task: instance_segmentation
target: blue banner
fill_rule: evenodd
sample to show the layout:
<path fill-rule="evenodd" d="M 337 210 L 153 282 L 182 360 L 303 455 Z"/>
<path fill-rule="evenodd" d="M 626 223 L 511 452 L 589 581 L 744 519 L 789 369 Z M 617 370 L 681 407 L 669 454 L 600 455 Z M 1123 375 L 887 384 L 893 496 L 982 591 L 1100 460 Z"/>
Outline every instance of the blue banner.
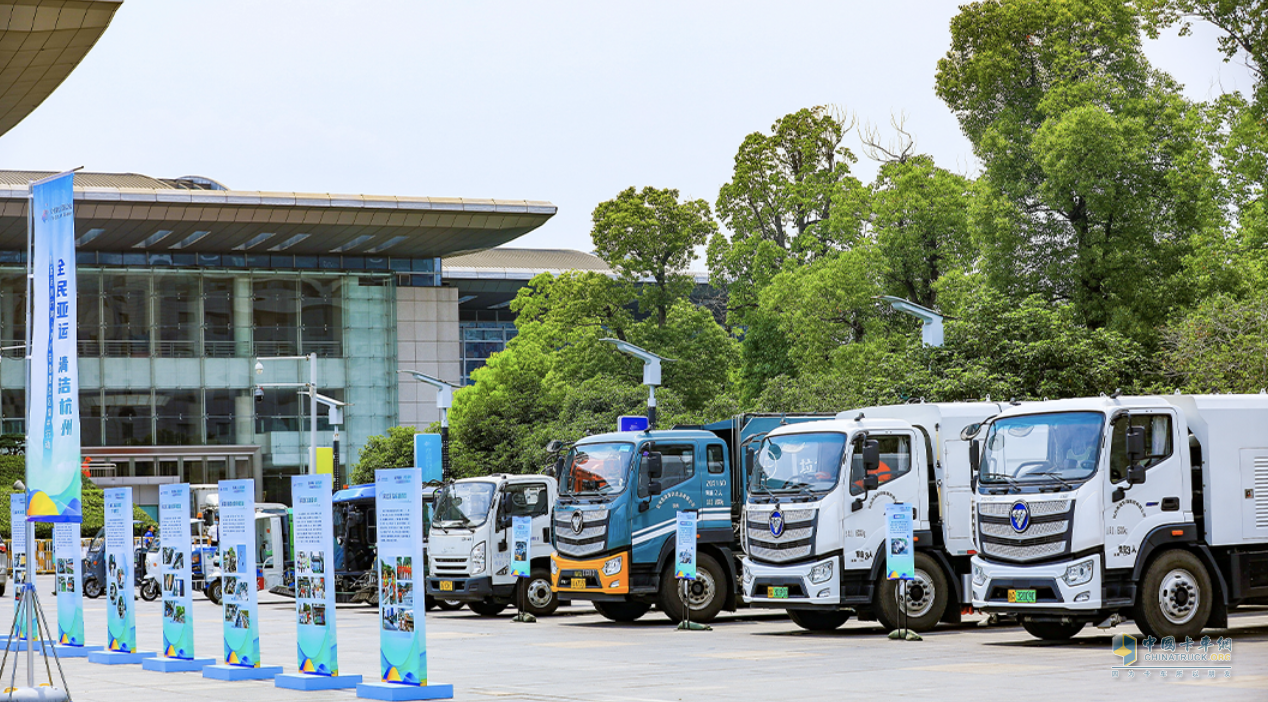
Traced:
<path fill-rule="evenodd" d="M 110 488 L 104 490 L 105 552 L 107 561 L 106 574 L 108 639 L 107 650 L 114 652 L 136 652 L 133 516 L 132 488 Z"/>
<path fill-rule="evenodd" d="M 411 685 L 427 685 L 427 672 L 425 625 L 422 615 L 424 596 L 414 588 L 423 579 L 423 528 L 421 516 L 421 471 L 416 468 L 377 470 L 376 477 L 377 545 L 380 594 L 380 635 L 381 677 L 384 682 Z M 417 582 L 413 576 L 416 571 L 420 577 Z"/>
<path fill-rule="evenodd" d="M 338 676 L 336 622 L 332 501 L 332 484 L 330 474 L 292 476 L 295 599 L 297 618 L 297 649 L 299 672 L 308 674 L 330 676 Z"/>
<path fill-rule="evenodd" d="M 510 574 L 514 577 L 526 578 L 530 576 L 532 517 L 528 516 L 512 516 L 512 551 L 510 563 Z"/>
<path fill-rule="evenodd" d="M 190 489 L 187 483 L 163 485 L 159 486 L 160 556 L 160 582 L 163 604 L 163 640 L 162 655 L 169 658 L 194 659 L 194 634 L 192 600 L 190 506 Z"/>
<path fill-rule="evenodd" d="M 219 481 L 219 539 L 222 586 L 223 642 L 225 662 L 229 665 L 248 667 L 260 667 L 260 643 L 258 625 L 258 600 L 257 587 L 254 479 Z"/>
<path fill-rule="evenodd" d="M 29 517 L 36 522 L 81 522 L 80 429 L 78 395 L 76 277 L 73 189 L 73 173 L 66 173 L 32 183 L 31 334 L 27 405 L 26 479 Z"/>
<path fill-rule="evenodd" d="M 26 582 L 26 570 L 28 558 L 26 519 L 27 519 L 27 501 L 25 493 L 10 494 L 11 538 L 11 559 L 13 571 L 12 592 L 17 613 L 22 591 L 21 585 Z M 26 639 L 26 617 L 18 617 L 17 634 L 20 639 Z"/>
<path fill-rule="evenodd" d="M 697 576 L 697 561 L 696 557 L 697 541 L 697 514 L 693 512 L 677 512 L 675 577 L 679 579 L 695 580 Z"/>
<path fill-rule="evenodd" d="M 420 433 L 415 435 L 414 455 L 415 466 L 421 470 L 421 481 L 426 482 L 434 482 L 442 480 L 443 471 L 442 460 L 442 437 L 437 434 Z"/>
<path fill-rule="evenodd" d="M 82 588 L 81 528 L 79 523 L 58 523 L 53 526 L 54 551 L 56 578 L 57 625 L 58 629 L 57 643 L 69 646 L 85 646 Z"/>
<path fill-rule="evenodd" d="M 886 505 L 886 564 L 887 580 L 911 580 L 915 578 L 914 565 L 914 543 L 912 505 L 900 504 Z"/>

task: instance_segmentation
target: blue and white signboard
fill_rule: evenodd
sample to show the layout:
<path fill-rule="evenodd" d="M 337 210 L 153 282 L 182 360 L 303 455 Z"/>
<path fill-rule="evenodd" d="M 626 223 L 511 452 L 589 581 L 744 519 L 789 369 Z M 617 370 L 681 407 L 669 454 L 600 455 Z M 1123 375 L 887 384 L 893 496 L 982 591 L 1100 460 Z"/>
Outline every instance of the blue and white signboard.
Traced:
<path fill-rule="evenodd" d="M 260 642 L 258 624 L 257 578 L 256 565 L 254 479 L 219 481 L 220 514 L 219 537 L 222 589 L 223 643 L 225 663 L 230 666 L 260 668 Z"/>
<path fill-rule="evenodd" d="M 57 643 L 64 646 L 84 647 L 85 643 L 82 590 L 82 581 L 80 523 L 62 522 L 53 524 L 53 532 L 56 581 L 57 622 L 58 630 Z"/>
<path fill-rule="evenodd" d="M 886 508 L 886 571 L 888 580 L 914 580 L 914 539 L 912 506 L 907 504 L 890 504 Z"/>
<path fill-rule="evenodd" d="M 163 607 L 162 625 L 163 640 L 162 657 L 189 660 L 194 659 L 194 635 L 191 578 L 190 488 L 187 483 L 159 485 L 160 536 L 160 572 Z"/>
<path fill-rule="evenodd" d="M 693 512 L 677 512 L 675 578 L 689 580 L 695 580 L 697 576 L 697 563 L 696 559 L 697 547 L 697 514 Z"/>
<path fill-rule="evenodd" d="M 31 335 L 27 412 L 26 479 L 29 517 L 36 522 L 81 522 L 80 430 L 78 396 L 76 274 L 73 190 L 73 173 L 69 172 L 31 183 L 32 198 Z"/>
<path fill-rule="evenodd" d="M 298 668 L 301 673 L 320 676 L 338 676 L 336 628 L 335 585 L 333 566 L 333 532 L 331 475 L 292 476 L 293 517 Z"/>
<path fill-rule="evenodd" d="M 377 541 L 380 593 L 380 630 L 381 678 L 384 682 L 408 685 L 427 685 L 427 667 L 425 625 L 421 614 L 424 608 L 415 605 L 424 601 L 423 593 L 416 592 L 415 585 L 423 576 L 423 555 L 421 509 L 421 474 L 418 468 L 380 470 L 376 472 Z M 415 572 L 421 576 L 418 581 L 414 577 Z"/>
<path fill-rule="evenodd" d="M 135 592 L 132 487 L 104 489 L 104 507 L 108 638 L 107 651 L 119 653 L 137 653 L 135 613 Z"/>
<path fill-rule="evenodd" d="M 510 563 L 510 573 L 513 577 L 526 578 L 530 576 L 532 516 L 512 516 L 512 551 Z"/>
<path fill-rule="evenodd" d="M 442 480 L 443 473 L 442 458 L 442 437 L 437 434 L 420 433 L 414 435 L 414 465 L 421 470 L 421 481 L 426 482 L 434 482 Z"/>
<path fill-rule="evenodd" d="M 27 562 L 28 558 L 27 539 L 27 501 L 26 494 L 10 494 L 11 537 L 13 577 L 12 589 L 15 605 L 15 614 L 18 610 L 22 591 L 21 585 L 26 582 Z M 26 617 L 19 617 L 16 634 L 19 639 L 26 640 Z"/>

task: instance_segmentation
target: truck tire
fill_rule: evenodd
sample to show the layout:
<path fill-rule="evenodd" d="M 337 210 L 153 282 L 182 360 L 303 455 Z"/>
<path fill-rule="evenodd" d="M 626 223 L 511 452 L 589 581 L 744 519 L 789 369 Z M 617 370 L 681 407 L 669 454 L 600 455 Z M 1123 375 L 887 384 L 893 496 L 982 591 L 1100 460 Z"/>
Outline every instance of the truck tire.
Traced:
<path fill-rule="evenodd" d="M 559 600 L 557 594 L 552 591 L 550 574 L 547 568 L 536 568 L 532 570 L 529 578 L 521 578 L 516 588 L 521 588 L 524 592 L 517 592 L 517 602 L 524 602 L 527 613 L 537 616 L 548 616 L 554 613 L 559 607 Z"/>
<path fill-rule="evenodd" d="M 456 611 L 462 609 L 465 604 L 461 602 L 452 600 L 436 599 L 435 602 L 435 606 L 441 611 Z"/>
<path fill-rule="evenodd" d="M 1174 549 L 1165 552 L 1156 558 L 1146 570 L 1133 611 L 1133 618 L 1143 634 L 1161 639 L 1167 636 L 1184 637 L 1197 637 L 1206 625 L 1210 616 L 1215 595 L 1210 576 L 1204 564 L 1189 551 Z"/>
<path fill-rule="evenodd" d="M 916 552 L 914 559 L 916 580 L 906 582 L 906 610 L 902 619 L 908 629 L 921 632 L 933 629 L 942 618 L 950 597 L 950 589 L 944 572 L 935 559 L 923 552 Z M 875 612 L 879 623 L 888 631 L 899 629 L 899 599 L 903 592 L 899 580 L 888 580 L 883 572 L 877 584 L 875 599 Z"/>
<path fill-rule="evenodd" d="M 473 602 L 468 604 L 469 608 L 474 612 L 481 616 L 490 617 L 496 616 L 508 607 L 508 603 L 498 602 L 490 598 L 479 602 Z"/>
<path fill-rule="evenodd" d="M 651 609 L 651 605 L 638 602 L 593 602 L 594 606 L 600 615 L 609 620 L 617 622 L 632 622 L 638 619 Z"/>
<path fill-rule="evenodd" d="M 704 624 L 712 621 L 721 611 L 725 603 L 727 579 L 725 572 L 715 559 L 706 553 L 699 553 L 697 559 L 697 580 L 687 582 L 688 598 L 691 602 L 690 621 Z M 659 608 L 672 622 L 683 622 L 685 612 L 680 581 L 674 577 L 674 569 L 671 563 L 662 573 Z"/>
<path fill-rule="evenodd" d="M 206 586 L 204 593 L 208 599 L 217 605 L 221 605 L 222 585 L 221 581 L 218 579 Z"/>
<path fill-rule="evenodd" d="M 425 595 L 425 611 L 430 611 L 435 608 L 436 604 L 434 597 L 430 595 Z"/>
<path fill-rule="evenodd" d="M 1022 627 L 1033 636 L 1040 639 L 1050 641 L 1063 641 L 1071 638 L 1082 630 L 1085 626 L 1085 622 L 1071 622 L 1035 621 L 1022 616 L 1021 621 Z"/>
<path fill-rule="evenodd" d="M 796 610 L 788 610 L 789 618 L 799 627 L 808 631 L 831 631 L 837 629 L 849 619 L 851 613 L 847 611 L 830 611 Z"/>

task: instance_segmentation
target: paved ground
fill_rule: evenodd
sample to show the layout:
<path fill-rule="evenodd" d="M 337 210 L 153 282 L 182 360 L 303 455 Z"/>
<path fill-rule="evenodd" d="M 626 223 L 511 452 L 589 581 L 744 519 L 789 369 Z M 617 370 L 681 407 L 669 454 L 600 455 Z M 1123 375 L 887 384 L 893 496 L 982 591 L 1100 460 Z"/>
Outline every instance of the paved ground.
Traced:
<path fill-rule="evenodd" d="M 889 641 L 875 625 L 852 622 L 830 634 L 806 634 L 781 616 L 762 614 L 725 617 L 709 632 L 680 632 L 655 611 L 631 626 L 608 623 L 586 605 L 562 609 L 561 614 L 532 625 L 511 623 L 509 614 L 487 619 L 468 612 L 430 613 L 427 619 L 431 681 L 454 684 L 458 700 L 584 700 L 602 702 L 704 700 L 866 700 L 896 697 L 981 702 L 984 696 L 1014 700 L 1118 700 L 1129 694 L 1143 694 L 1148 699 L 1246 701 L 1268 700 L 1268 609 L 1234 616 L 1230 630 L 1210 633 L 1233 638 L 1232 678 L 1210 680 L 1204 667 L 1195 681 L 1187 668 L 1184 679 L 1111 678 L 1111 668 L 1121 660 L 1111 653 L 1110 634 L 1088 629 L 1071 642 L 1056 645 L 1035 641 L 1017 627 L 978 627 L 973 623 L 928 633 L 923 642 Z M 140 670 L 140 666 L 102 666 L 71 658 L 63 663 L 74 701 L 167 702 L 173 700 L 342 700 L 356 699 L 352 692 L 298 692 L 275 689 L 270 682 L 216 682 L 191 674 L 163 674 Z M 376 612 L 360 604 L 339 607 L 340 664 L 344 672 L 374 678 L 378 670 Z M 296 669 L 292 601 L 262 593 L 260 611 L 264 663 Z M 219 608 L 195 595 L 198 654 L 220 654 Z M 160 602 L 138 602 L 138 637 L 144 650 L 155 650 L 160 644 Z M 105 599 L 86 601 L 87 636 L 91 644 L 105 640 Z"/>

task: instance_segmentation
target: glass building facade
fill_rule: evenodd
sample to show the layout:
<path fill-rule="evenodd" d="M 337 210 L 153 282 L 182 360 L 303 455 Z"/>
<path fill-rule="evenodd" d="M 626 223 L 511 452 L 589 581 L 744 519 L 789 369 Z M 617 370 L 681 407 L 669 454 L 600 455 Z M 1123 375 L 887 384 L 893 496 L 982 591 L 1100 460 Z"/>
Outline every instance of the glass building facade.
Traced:
<path fill-rule="evenodd" d="M 471 373 L 484 365 L 492 355 L 506 348 L 506 344 L 518 334 L 514 321 L 506 319 L 500 320 L 486 320 L 460 319 L 460 359 L 462 371 L 461 385 L 471 384 Z"/>
<path fill-rule="evenodd" d="M 254 373 L 255 358 L 316 354 L 319 393 L 347 402 L 340 434 L 340 461 L 347 466 L 368 436 L 382 433 L 397 420 L 396 286 L 433 286 L 439 284 L 439 261 L 430 259 L 389 266 L 385 257 L 382 269 L 335 270 L 322 267 L 321 258 L 265 256 L 277 268 L 225 268 L 221 258 L 188 268 L 155 266 L 144 254 L 99 254 L 119 257 L 119 267 L 81 259 L 78 274 L 78 324 L 82 445 L 86 448 L 107 446 L 208 447 L 206 460 L 130 461 L 118 476 L 176 476 L 193 483 L 252 475 L 216 456 L 215 446 L 260 446 L 265 499 L 289 502 L 289 475 L 301 473 L 309 458 L 309 403 L 293 388 L 264 388 L 261 398 L 254 395 L 255 384 L 308 382 L 308 361 L 265 361 L 263 374 Z M 0 367 L 0 424 L 6 434 L 25 430 L 23 345 L 25 341 L 25 267 L 0 263 L 0 346 L 6 347 Z M 328 424 L 326 410 L 319 409 L 317 446 L 330 446 L 336 429 Z"/>

